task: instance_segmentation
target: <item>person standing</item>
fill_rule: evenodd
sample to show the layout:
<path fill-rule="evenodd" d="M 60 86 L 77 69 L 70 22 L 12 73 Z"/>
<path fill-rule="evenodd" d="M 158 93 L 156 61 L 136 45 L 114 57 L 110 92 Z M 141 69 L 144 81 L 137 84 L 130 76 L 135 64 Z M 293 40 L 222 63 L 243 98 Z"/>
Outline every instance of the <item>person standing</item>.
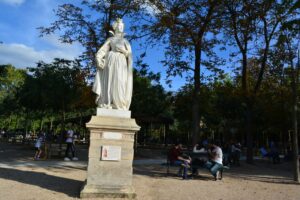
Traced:
<path fill-rule="evenodd" d="M 37 139 L 35 145 L 36 152 L 35 153 L 34 160 L 39 160 L 42 153 L 43 152 L 41 146 L 42 148 L 43 141 L 44 143 L 44 138 L 43 134 L 39 134 Z"/>
<path fill-rule="evenodd" d="M 68 129 L 70 130 L 67 130 L 66 137 L 66 141 L 65 141 L 67 145 L 66 152 L 65 151 L 65 156 L 64 160 L 66 161 L 70 161 L 69 154 L 70 150 L 72 154 L 72 158 L 70 158 L 74 161 L 79 159 L 76 157 L 75 156 L 75 152 L 74 137 L 75 137 L 74 132 L 72 129 Z"/>

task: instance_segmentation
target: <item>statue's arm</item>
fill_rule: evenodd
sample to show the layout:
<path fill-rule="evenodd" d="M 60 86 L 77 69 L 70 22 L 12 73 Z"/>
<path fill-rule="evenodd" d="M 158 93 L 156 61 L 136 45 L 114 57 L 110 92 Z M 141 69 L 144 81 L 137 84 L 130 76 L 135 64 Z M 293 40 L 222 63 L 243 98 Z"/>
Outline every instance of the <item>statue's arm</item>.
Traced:
<path fill-rule="evenodd" d="M 125 41 L 125 53 L 126 57 L 131 57 L 132 56 L 132 52 L 130 44 L 126 39 Z"/>
<path fill-rule="evenodd" d="M 126 39 L 125 41 L 125 45 L 124 45 L 126 50 L 127 56 L 127 68 L 128 72 L 127 77 L 127 82 L 126 89 L 125 98 L 127 102 L 127 108 L 128 110 L 131 103 L 132 94 L 133 84 L 133 77 L 132 70 L 133 72 L 132 65 L 132 52 L 130 44 Z"/>
<path fill-rule="evenodd" d="M 122 46 L 116 46 L 116 51 L 117 51 L 123 54 L 127 57 L 130 55 L 131 51 L 130 45 L 128 41 L 125 39 L 124 40 L 124 44 L 123 42 Z"/>
<path fill-rule="evenodd" d="M 126 52 L 127 62 L 128 66 L 132 66 L 132 52 L 130 43 L 126 40 L 125 41 L 125 46 Z"/>
<path fill-rule="evenodd" d="M 108 39 L 101 47 L 97 52 L 96 55 L 96 60 L 97 68 L 103 69 L 105 66 L 105 57 L 110 48 L 110 39 Z"/>

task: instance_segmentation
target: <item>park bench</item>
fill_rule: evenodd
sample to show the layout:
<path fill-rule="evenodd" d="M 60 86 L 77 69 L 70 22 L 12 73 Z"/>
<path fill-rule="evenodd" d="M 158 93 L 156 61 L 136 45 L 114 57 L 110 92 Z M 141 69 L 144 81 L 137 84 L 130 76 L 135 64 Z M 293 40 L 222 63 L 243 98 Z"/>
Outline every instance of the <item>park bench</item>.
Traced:
<path fill-rule="evenodd" d="M 189 152 L 191 153 L 185 152 L 191 157 L 193 162 L 192 163 L 190 167 L 190 171 L 191 169 L 192 171 L 193 176 L 195 176 L 194 171 L 199 171 L 197 170 L 203 169 L 207 170 L 204 166 L 204 161 L 203 163 L 195 162 L 195 159 L 200 157 L 205 158 L 206 158 L 207 161 L 207 154 L 205 153 L 197 153 Z M 176 169 L 179 171 L 180 166 L 176 165 L 172 165 L 170 161 L 170 157 L 168 153 L 167 155 L 167 161 L 166 165 L 167 169 L 167 177 L 168 175 L 169 177 L 171 169 L 172 171 Z M 221 180 L 223 177 L 223 171 L 229 169 L 229 166 L 227 166 L 223 165 L 221 169 L 219 170 L 220 172 L 219 179 Z"/>
<path fill-rule="evenodd" d="M 192 161 L 191 169 L 193 170 L 193 176 L 198 175 L 194 173 L 201 169 L 207 170 L 207 168 L 205 168 L 205 164 L 208 159 L 208 153 L 206 152 L 198 153 L 190 152 L 189 154 L 192 159 L 193 163 Z M 223 177 L 223 170 L 228 167 L 224 166 L 219 170 L 220 172 L 219 179 L 221 180 Z"/>
<path fill-rule="evenodd" d="M 224 170 L 227 170 L 231 168 L 228 166 L 222 165 L 222 169 L 221 167 L 219 170 L 220 173 L 218 178 L 220 179 L 218 180 L 222 180 L 223 178 L 223 174 Z M 208 169 L 203 166 L 205 165 L 198 165 L 196 164 L 195 166 L 195 164 L 191 166 L 191 168 L 196 170 L 203 169 L 207 170 Z M 215 177 L 215 180 L 217 180 L 216 178 L 218 177 Z"/>

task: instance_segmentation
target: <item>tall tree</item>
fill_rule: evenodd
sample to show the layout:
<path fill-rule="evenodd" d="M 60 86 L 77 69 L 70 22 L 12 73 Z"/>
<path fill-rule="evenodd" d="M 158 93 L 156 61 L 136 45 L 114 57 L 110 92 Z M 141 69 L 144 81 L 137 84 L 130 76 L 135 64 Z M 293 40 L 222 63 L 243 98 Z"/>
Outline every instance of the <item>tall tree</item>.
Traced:
<path fill-rule="evenodd" d="M 288 65 L 290 68 L 291 87 L 293 99 L 292 105 L 293 139 L 293 155 L 294 181 L 300 182 L 299 170 L 298 143 L 298 100 L 299 84 L 300 62 L 300 19 L 298 18 L 300 13 L 299 9 L 300 7 L 300 1 L 296 1 L 293 6 L 289 10 L 289 16 L 284 23 L 281 30 L 281 34 L 278 41 L 278 56 L 280 56 L 282 64 L 280 65 Z"/>
<path fill-rule="evenodd" d="M 150 0 L 144 2 L 144 12 L 141 12 L 139 16 L 141 26 L 136 26 L 134 30 L 142 31 L 146 35 L 148 36 L 148 41 L 157 42 L 162 42 L 165 46 L 165 55 L 166 59 L 163 63 L 167 68 L 167 72 L 168 76 L 186 76 L 192 80 L 193 86 L 192 118 L 192 124 L 193 139 L 192 141 L 194 144 L 198 142 L 200 127 L 200 106 L 201 68 L 205 65 L 209 68 L 213 67 L 212 61 L 219 62 L 213 49 L 214 45 L 218 42 L 216 35 L 217 31 L 216 27 L 220 25 L 218 20 L 220 15 L 219 10 L 220 0 L 196 0 L 191 1 L 181 0 Z M 203 56 L 207 56 L 208 60 L 204 60 Z"/>
<path fill-rule="evenodd" d="M 270 52 L 271 44 L 276 40 L 280 27 L 289 14 L 289 9 L 293 6 L 293 1 L 279 1 L 275 0 L 269 1 L 236 0 L 234 1 L 226 1 L 224 2 L 227 9 L 227 14 L 226 33 L 229 34 L 229 38 L 232 38 L 242 56 L 241 60 L 242 70 L 242 87 L 245 105 L 246 105 L 246 110 L 245 114 L 246 122 L 247 148 L 247 163 L 253 163 L 253 132 L 252 128 L 253 118 L 253 108 L 256 96 L 260 89 L 266 68 L 268 59 Z M 255 82 L 254 86 L 250 88 L 248 77 L 248 62 L 250 54 L 254 54 L 258 58 L 260 67 L 259 73 Z"/>

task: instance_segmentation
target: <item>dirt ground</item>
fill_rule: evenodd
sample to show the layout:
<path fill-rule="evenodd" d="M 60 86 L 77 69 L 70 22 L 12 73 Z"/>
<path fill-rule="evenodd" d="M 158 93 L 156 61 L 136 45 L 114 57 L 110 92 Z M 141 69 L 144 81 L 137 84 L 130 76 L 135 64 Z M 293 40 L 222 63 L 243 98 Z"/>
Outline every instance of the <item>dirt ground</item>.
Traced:
<path fill-rule="evenodd" d="M 207 200 L 213 199 L 220 200 L 240 200 L 244 199 L 251 200 L 300 200 L 300 185 L 296 184 L 292 181 L 292 172 L 291 163 L 283 163 L 276 165 L 266 161 L 256 161 L 254 165 L 248 165 L 242 162 L 240 167 L 233 167 L 224 173 L 224 179 L 220 181 L 214 181 L 211 175 L 202 169 L 199 176 L 191 180 L 183 180 L 175 175 L 176 173 L 175 168 L 173 175 L 166 176 L 166 166 L 159 164 L 152 164 L 147 162 L 134 165 L 133 185 L 136 191 L 138 200 L 198 200 L 196 199 Z M 86 162 L 83 158 L 76 162 L 64 162 L 58 159 L 54 159 L 45 161 L 32 161 L 33 150 L 27 147 L 0 143 L 0 200 L 57 200 L 78 199 L 81 185 L 82 186 L 86 176 Z M 84 148 L 82 156 L 86 155 Z"/>

